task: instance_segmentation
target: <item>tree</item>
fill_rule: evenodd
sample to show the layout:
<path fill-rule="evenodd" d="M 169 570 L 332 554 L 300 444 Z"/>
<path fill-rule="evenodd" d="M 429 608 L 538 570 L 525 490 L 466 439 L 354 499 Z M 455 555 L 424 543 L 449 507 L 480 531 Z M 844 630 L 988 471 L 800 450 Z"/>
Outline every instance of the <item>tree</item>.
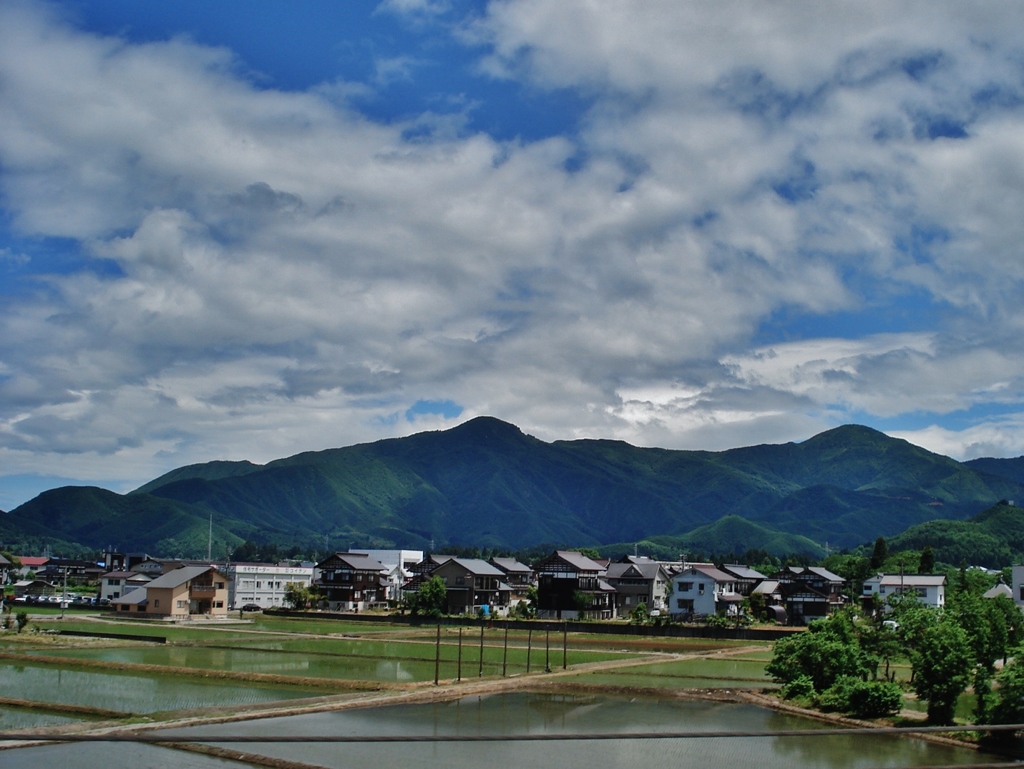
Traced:
<path fill-rule="evenodd" d="M 930 545 L 926 545 L 922 550 L 918 568 L 918 574 L 932 574 L 935 569 L 935 558 L 933 549 Z"/>
<path fill-rule="evenodd" d="M 871 558 L 869 564 L 871 573 L 877 573 L 883 566 L 888 556 L 888 550 L 885 538 L 880 536 L 876 540 Z"/>
<path fill-rule="evenodd" d="M 421 613 L 429 617 L 436 618 L 442 616 L 447 606 L 447 587 L 445 583 L 440 577 L 435 575 L 424 581 L 415 595 L 411 603 L 411 610 L 413 614 Z"/>
<path fill-rule="evenodd" d="M 746 605 L 746 609 L 750 615 L 757 621 L 764 621 L 767 614 L 767 599 L 763 593 L 752 593 L 745 601 Z"/>
<path fill-rule="evenodd" d="M 928 719 L 932 724 L 943 725 L 952 724 L 957 700 L 971 682 L 975 662 L 970 640 L 966 631 L 950 618 L 944 618 L 924 630 L 913 653 L 914 689 L 919 697 L 928 701 Z"/>
<path fill-rule="evenodd" d="M 303 610 L 309 607 L 310 599 L 310 591 L 308 587 L 295 582 L 286 584 L 284 595 L 285 602 L 292 608 L 298 610 Z"/>
<path fill-rule="evenodd" d="M 776 642 L 772 658 L 765 671 L 778 682 L 787 684 L 803 676 L 810 678 L 816 691 L 825 692 L 842 676 L 864 678 L 870 672 L 854 635 L 850 633 L 845 621 L 836 619 L 839 615 L 835 615 L 828 620 L 812 622 L 808 632 L 797 634 Z"/>
<path fill-rule="evenodd" d="M 997 674 L 996 679 L 998 686 L 994 697 L 994 701 L 989 711 L 989 719 L 991 723 L 1000 724 L 1015 724 L 1024 722 L 1024 649 L 1017 649 L 1012 660 Z"/>
<path fill-rule="evenodd" d="M 645 602 L 641 602 L 635 606 L 633 610 L 630 613 L 630 623 L 636 625 L 643 625 L 647 623 L 649 618 L 647 607 Z"/>

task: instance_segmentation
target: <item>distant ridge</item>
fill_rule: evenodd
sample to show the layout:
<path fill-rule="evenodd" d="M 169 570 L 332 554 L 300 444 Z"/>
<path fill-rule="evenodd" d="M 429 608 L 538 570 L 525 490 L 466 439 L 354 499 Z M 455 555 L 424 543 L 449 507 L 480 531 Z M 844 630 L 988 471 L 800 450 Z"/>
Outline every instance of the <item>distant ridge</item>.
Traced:
<path fill-rule="evenodd" d="M 115 543 L 124 549 L 163 551 L 173 555 L 205 552 L 205 532 L 213 515 L 216 546 L 222 551 L 245 539 L 309 545 L 393 547 L 437 548 L 453 545 L 517 549 L 544 543 L 585 546 L 635 542 L 656 537 L 707 539 L 760 548 L 768 540 L 809 549 L 827 542 L 834 548 L 854 546 L 938 518 L 965 519 L 1003 499 L 1024 499 L 1024 482 L 925 450 L 867 427 L 850 425 L 829 430 L 800 443 L 754 446 L 718 452 L 639 448 L 620 441 L 590 440 L 543 442 L 494 417 L 478 417 L 448 430 L 300 454 L 261 465 L 245 462 L 210 462 L 176 469 L 126 495 L 78 487 L 51 490 L 0 519 L 5 539 L 50 537 L 96 549 Z"/>

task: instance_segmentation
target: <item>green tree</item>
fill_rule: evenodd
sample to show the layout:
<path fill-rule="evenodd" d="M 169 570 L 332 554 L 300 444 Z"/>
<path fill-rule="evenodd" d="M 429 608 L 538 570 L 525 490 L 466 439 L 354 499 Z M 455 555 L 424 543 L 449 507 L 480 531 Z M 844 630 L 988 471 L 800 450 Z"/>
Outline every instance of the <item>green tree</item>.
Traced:
<path fill-rule="evenodd" d="M 888 556 L 888 548 L 884 537 L 879 536 L 876 540 L 871 558 L 869 564 L 869 569 L 872 574 L 878 572 L 883 566 Z"/>
<path fill-rule="evenodd" d="M 591 609 L 592 601 L 591 595 L 580 590 L 576 590 L 573 595 L 573 603 L 581 619 L 584 618 L 585 613 Z"/>
<path fill-rule="evenodd" d="M 21 611 L 16 614 L 15 618 L 17 627 L 19 634 L 29 622 L 29 616 L 27 612 Z"/>
<path fill-rule="evenodd" d="M 306 586 L 295 582 L 287 583 L 284 592 L 284 601 L 292 608 L 298 610 L 303 610 L 309 607 L 310 601 L 310 589 Z"/>
<path fill-rule="evenodd" d="M 1014 651 L 1014 658 L 996 675 L 997 688 L 994 695 L 994 700 L 989 711 L 989 722 L 997 724 L 1015 724 L 1024 722 L 1024 649 L 1019 648 Z"/>
<path fill-rule="evenodd" d="M 918 569 L 918 574 L 932 574 L 935 569 L 935 557 L 933 549 L 930 545 L 926 545 L 922 550 L 919 562 Z"/>
<path fill-rule="evenodd" d="M 447 604 L 447 587 L 445 583 L 440 577 L 435 575 L 424 581 L 415 595 L 411 605 L 412 614 L 421 613 L 432 618 L 437 618 L 444 614 Z"/>
<path fill-rule="evenodd" d="M 760 622 L 765 620 L 767 615 L 767 599 L 763 593 L 753 593 L 745 600 L 746 606 L 746 610 L 753 619 Z"/>
<path fill-rule="evenodd" d="M 957 700 L 972 681 L 975 662 L 970 640 L 966 631 L 950 618 L 944 618 L 924 630 L 913 653 L 914 689 L 920 698 L 928 701 L 928 718 L 931 723 L 939 725 L 952 724 Z"/>
<path fill-rule="evenodd" d="M 823 692 L 829 689 L 841 676 L 866 677 L 869 672 L 865 659 L 853 635 L 843 621 L 835 622 L 835 616 L 828 620 L 812 622 L 809 630 L 778 641 L 774 646 L 773 657 L 765 671 L 778 682 L 787 684 L 802 676 L 810 678 L 816 691 Z"/>
<path fill-rule="evenodd" d="M 647 623 L 649 619 L 649 615 L 646 604 L 644 601 L 635 606 L 633 610 L 629 614 L 631 624 L 636 625 L 643 625 Z"/>

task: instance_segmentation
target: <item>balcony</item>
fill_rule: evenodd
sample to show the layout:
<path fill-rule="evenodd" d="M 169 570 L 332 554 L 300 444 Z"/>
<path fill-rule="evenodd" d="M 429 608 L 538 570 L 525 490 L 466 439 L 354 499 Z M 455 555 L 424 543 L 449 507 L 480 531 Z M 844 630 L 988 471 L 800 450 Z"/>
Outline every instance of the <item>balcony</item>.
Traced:
<path fill-rule="evenodd" d="M 216 593 L 217 589 L 212 584 L 208 585 L 197 585 L 193 584 L 190 588 L 190 595 L 194 597 L 213 597 Z"/>

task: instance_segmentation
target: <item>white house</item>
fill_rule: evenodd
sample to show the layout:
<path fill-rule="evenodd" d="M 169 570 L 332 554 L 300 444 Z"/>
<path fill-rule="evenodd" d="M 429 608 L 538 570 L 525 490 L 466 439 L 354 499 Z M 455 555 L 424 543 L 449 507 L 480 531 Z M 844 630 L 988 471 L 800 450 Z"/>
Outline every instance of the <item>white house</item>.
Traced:
<path fill-rule="evenodd" d="M 736 591 L 736 577 L 726 573 L 711 565 L 697 564 L 688 566 L 673 578 L 669 611 L 674 616 L 711 615 L 719 613 L 736 614 L 739 610 L 739 604 L 744 598 Z"/>
<path fill-rule="evenodd" d="M 916 596 L 920 602 L 926 606 L 937 608 L 942 607 L 945 602 L 945 589 L 948 581 L 944 575 L 916 575 L 884 574 L 880 573 L 863 582 L 863 598 L 869 598 L 876 594 L 884 601 L 893 595 L 911 594 Z"/>
<path fill-rule="evenodd" d="M 295 583 L 308 588 L 312 582 L 313 568 L 309 567 L 256 563 L 238 563 L 225 565 L 221 570 L 229 577 L 228 607 L 236 611 L 247 605 L 252 604 L 266 609 L 285 605 L 284 594 L 289 583 Z"/>
<path fill-rule="evenodd" d="M 108 601 L 123 597 L 140 587 L 144 587 L 153 580 L 149 576 L 129 571 L 112 571 L 101 576 L 99 588 L 99 597 Z"/>

